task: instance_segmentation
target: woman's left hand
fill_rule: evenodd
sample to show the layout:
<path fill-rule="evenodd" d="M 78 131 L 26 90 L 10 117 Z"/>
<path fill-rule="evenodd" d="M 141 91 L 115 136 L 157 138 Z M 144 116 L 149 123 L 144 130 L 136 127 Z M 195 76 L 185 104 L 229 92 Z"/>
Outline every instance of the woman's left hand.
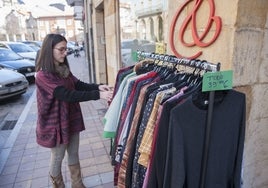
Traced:
<path fill-rule="evenodd" d="M 98 91 L 113 91 L 113 88 L 107 85 L 102 84 L 104 85 L 99 85 L 98 89 L 100 90 Z"/>

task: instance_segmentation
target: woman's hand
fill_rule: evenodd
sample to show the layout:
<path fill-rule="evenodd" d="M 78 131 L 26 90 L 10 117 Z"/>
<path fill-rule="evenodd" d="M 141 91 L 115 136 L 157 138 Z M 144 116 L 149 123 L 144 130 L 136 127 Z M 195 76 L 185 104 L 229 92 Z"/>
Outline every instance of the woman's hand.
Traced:
<path fill-rule="evenodd" d="M 100 90 L 98 91 L 113 91 L 113 87 L 111 87 L 107 85 L 99 85 L 98 89 Z"/>
<path fill-rule="evenodd" d="M 100 94 L 100 99 L 103 99 L 108 101 L 108 102 L 112 100 L 113 94 L 113 88 L 108 86 L 109 85 L 99 85 L 98 90 L 99 88 Z"/>
<path fill-rule="evenodd" d="M 113 91 L 111 90 L 109 91 L 100 91 L 100 99 L 103 99 L 108 101 L 108 102 L 112 100 L 113 95 Z"/>

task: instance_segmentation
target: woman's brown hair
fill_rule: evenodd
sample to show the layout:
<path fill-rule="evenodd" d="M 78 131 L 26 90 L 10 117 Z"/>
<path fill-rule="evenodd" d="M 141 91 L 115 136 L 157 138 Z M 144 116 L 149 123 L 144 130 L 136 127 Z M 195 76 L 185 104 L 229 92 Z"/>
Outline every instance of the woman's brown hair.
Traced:
<path fill-rule="evenodd" d="M 59 34 L 48 34 L 43 41 L 40 51 L 38 53 L 36 68 L 36 72 L 40 70 L 46 71 L 51 73 L 55 73 L 55 67 L 53 54 L 53 50 L 56 44 L 57 44 L 60 42 L 65 41 L 67 44 L 67 41 L 65 37 Z M 67 57 L 65 57 L 64 64 L 66 64 L 69 68 L 69 64 L 68 62 Z"/>

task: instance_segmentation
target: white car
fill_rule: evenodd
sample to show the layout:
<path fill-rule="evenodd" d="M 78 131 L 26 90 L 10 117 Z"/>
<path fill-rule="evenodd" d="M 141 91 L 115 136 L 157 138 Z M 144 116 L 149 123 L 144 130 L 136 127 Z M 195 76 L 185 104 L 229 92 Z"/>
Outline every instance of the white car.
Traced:
<path fill-rule="evenodd" d="M 125 67 L 133 65 L 136 63 L 137 63 L 132 53 L 133 52 L 139 51 L 150 52 L 155 52 L 155 46 L 154 42 L 151 42 L 147 40 L 133 39 L 125 39 L 121 41 L 121 59 L 123 67 Z"/>
<path fill-rule="evenodd" d="M 4 99 L 12 97 L 21 95 L 27 91 L 29 84 L 29 83 L 25 77 L 24 75 L 14 71 L 6 69 L 0 68 L 0 101 L 4 100 Z"/>

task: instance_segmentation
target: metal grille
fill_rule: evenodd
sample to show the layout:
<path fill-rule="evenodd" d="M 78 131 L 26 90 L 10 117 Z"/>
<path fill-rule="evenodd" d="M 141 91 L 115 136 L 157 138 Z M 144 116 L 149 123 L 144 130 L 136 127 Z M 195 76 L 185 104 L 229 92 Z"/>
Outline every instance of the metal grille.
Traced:
<path fill-rule="evenodd" d="M 6 84 L 6 87 L 12 87 L 18 85 L 19 85 L 23 82 L 19 81 L 18 82 L 14 82 L 12 83 Z"/>
<path fill-rule="evenodd" d="M 17 122 L 17 120 L 14 120 L 10 121 L 5 121 L 5 122 L 2 128 L 0 129 L 3 130 L 12 130 L 15 126 Z"/>

